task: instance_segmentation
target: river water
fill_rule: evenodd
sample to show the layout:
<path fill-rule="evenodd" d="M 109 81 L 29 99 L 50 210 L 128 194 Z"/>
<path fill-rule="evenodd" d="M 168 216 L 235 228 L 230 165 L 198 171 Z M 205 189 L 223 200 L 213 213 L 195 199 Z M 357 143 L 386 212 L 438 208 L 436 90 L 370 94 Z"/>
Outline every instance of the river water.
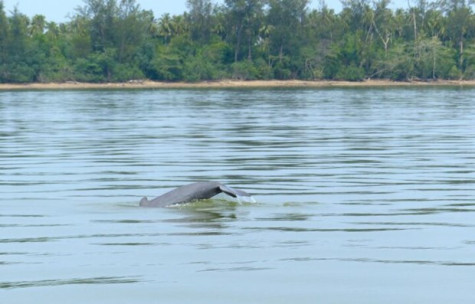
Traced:
<path fill-rule="evenodd" d="M 3 91 L 0 95 L 0 303 L 352 303 L 475 303 L 475 89 L 444 88 L 418 89 L 387 89 L 257 90 Z M 217 180 L 253 194 L 257 203 L 240 203 L 218 198 L 178 208 L 139 208 L 138 203 L 143 195 L 152 198 L 178 186 L 202 180 Z"/>

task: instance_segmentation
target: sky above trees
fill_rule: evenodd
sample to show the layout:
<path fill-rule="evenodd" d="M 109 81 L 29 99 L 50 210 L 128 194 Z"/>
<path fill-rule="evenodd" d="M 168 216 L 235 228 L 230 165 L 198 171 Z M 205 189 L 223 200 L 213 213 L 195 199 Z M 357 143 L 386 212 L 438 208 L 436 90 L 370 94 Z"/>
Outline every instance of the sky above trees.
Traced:
<path fill-rule="evenodd" d="M 76 7 L 85 5 L 83 0 L 40 0 L 4 0 L 5 9 L 7 13 L 13 10 L 16 5 L 20 11 L 31 18 L 36 14 L 44 15 L 48 21 L 61 22 L 69 21 L 69 17 L 73 15 Z M 153 11 L 155 16 L 158 17 L 166 13 L 173 15 L 178 15 L 187 10 L 186 4 L 186 0 L 138 0 L 137 2 L 141 7 L 143 9 Z M 328 7 L 338 11 L 342 8 L 340 0 L 325 0 Z M 407 7 L 408 0 L 392 0 L 390 6 L 392 8 L 403 8 Z M 318 8 L 320 4 L 320 0 L 314 0 L 310 2 L 309 8 Z M 216 0 L 213 2 L 222 4 L 225 0 Z M 414 0 L 409 0 L 409 2 L 417 2 Z"/>

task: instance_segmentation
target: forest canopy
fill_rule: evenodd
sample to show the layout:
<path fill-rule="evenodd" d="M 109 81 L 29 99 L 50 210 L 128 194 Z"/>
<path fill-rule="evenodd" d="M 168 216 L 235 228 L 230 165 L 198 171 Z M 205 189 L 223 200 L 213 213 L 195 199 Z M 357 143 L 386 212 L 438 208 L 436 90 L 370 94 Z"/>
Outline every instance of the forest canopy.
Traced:
<path fill-rule="evenodd" d="M 309 0 L 225 0 L 220 6 L 209 0 L 187 0 L 188 11 L 181 15 L 164 15 L 156 17 L 151 11 L 142 9 L 135 0 L 84 0 L 82 6 L 75 9 L 68 22 L 61 23 L 49 22 L 42 14 L 30 18 L 16 9 L 7 13 L 0 0 L 0 83 L 58 82 L 74 81 L 85 82 L 120 82 L 144 79 L 160 81 L 195 81 L 229 79 L 251 80 L 260 79 L 351 80 L 356 81 L 367 79 L 388 79 L 400 81 L 448 79 L 475 79 L 475 0 L 426 0 L 408 1 L 412 4 L 406 9 L 389 9 L 390 0 L 342 0 L 343 8 L 338 13 L 331 9 L 321 0 L 318 9 L 309 9 Z"/>

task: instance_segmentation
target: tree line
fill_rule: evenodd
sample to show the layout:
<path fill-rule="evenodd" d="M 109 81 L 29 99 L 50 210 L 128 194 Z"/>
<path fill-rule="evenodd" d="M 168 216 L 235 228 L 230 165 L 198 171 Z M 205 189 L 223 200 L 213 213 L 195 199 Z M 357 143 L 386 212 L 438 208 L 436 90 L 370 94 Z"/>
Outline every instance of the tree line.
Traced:
<path fill-rule="evenodd" d="M 475 79 L 475 16 L 473 12 L 475 0 L 414 0 L 407 9 L 389 9 L 390 0 L 341 0 L 343 7 L 338 13 L 326 6 L 324 0 L 320 0 L 318 9 L 309 9 L 309 0 L 226 0 L 220 6 L 209 0 L 187 0 L 188 11 L 181 15 L 165 14 L 156 18 L 151 11 L 142 9 L 134 0 L 84 0 L 84 4 L 76 9 L 67 23 L 48 22 L 42 14 L 30 18 L 16 9 L 7 14 L 0 0 L 0 83 L 56 82 L 74 81 L 85 82 L 119 82 L 142 79 L 162 81 L 195 81 L 229 79 L 253 80 L 262 79 L 346 80 L 355 81 L 370 79 L 390 79 L 398 81 L 448 79 Z"/>

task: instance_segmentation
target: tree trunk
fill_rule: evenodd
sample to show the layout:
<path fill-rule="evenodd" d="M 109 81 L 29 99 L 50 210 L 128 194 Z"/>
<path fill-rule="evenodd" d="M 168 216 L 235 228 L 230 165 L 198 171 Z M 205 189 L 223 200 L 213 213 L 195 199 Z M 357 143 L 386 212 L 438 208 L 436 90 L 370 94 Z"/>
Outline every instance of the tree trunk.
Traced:
<path fill-rule="evenodd" d="M 235 47 L 234 62 L 238 62 L 239 57 L 239 53 L 241 42 L 242 32 L 242 28 L 243 28 L 242 24 L 240 24 L 237 31 L 236 43 Z"/>
<path fill-rule="evenodd" d="M 252 61 L 252 40 L 251 36 L 249 36 L 248 43 L 248 60 L 251 61 Z"/>
<path fill-rule="evenodd" d="M 417 22 L 415 13 L 413 10 L 413 20 L 414 36 L 414 41 L 418 40 L 417 39 Z"/>

